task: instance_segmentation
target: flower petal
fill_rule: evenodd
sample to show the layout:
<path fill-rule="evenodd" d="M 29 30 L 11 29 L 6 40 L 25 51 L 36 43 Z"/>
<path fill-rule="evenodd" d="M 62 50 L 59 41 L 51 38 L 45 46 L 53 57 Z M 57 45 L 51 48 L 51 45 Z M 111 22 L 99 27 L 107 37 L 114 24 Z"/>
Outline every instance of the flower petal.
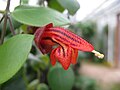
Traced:
<path fill-rule="evenodd" d="M 76 64 L 78 55 L 78 50 L 76 49 L 72 49 L 71 62 L 72 64 Z"/>
<path fill-rule="evenodd" d="M 41 40 L 40 45 L 39 44 L 40 49 L 43 54 L 46 54 L 52 51 L 53 47 L 52 49 L 52 45 L 47 44 L 46 41 L 47 40 Z"/>
<path fill-rule="evenodd" d="M 66 49 L 64 46 L 64 50 L 60 45 L 56 50 L 55 56 L 57 60 L 58 58 L 58 60 L 62 65 L 65 70 L 67 70 L 70 65 L 71 61 L 71 48 L 70 47 L 66 47 Z"/>
<path fill-rule="evenodd" d="M 65 28 L 53 27 L 51 28 L 46 28 L 45 32 L 43 33 L 45 34 L 44 37 L 51 37 L 52 38 L 53 37 L 57 39 L 58 41 L 63 43 L 64 44 L 68 45 L 73 48 L 83 51 L 85 51 L 90 52 L 94 50 L 94 47 L 89 43 L 88 42 L 77 35 L 69 31 L 64 29 Z"/>
<path fill-rule="evenodd" d="M 35 39 L 34 37 L 35 43 L 42 53 L 45 54 L 49 52 L 51 52 L 52 48 L 52 46 L 56 43 L 52 42 L 53 41 L 49 38 L 50 39 L 43 39 L 43 38 L 45 34 L 44 35 L 45 29 L 53 27 L 53 24 L 51 23 L 45 26 L 46 27 L 41 27 L 36 30 L 35 35 Z"/>
<path fill-rule="evenodd" d="M 46 25 L 45 28 L 52 28 L 53 27 L 53 23 L 50 23 Z"/>
<path fill-rule="evenodd" d="M 44 28 L 38 28 L 35 33 L 35 38 L 34 39 L 35 43 L 42 53 L 45 54 L 45 50 L 43 50 L 43 49 L 40 42 L 41 42 L 42 36 L 44 32 Z"/>
<path fill-rule="evenodd" d="M 56 56 L 55 58 L 56 49 L 53 49 L 50 55 L 50 60 L 52 65 L 55 65 L 56 63 Z"/>

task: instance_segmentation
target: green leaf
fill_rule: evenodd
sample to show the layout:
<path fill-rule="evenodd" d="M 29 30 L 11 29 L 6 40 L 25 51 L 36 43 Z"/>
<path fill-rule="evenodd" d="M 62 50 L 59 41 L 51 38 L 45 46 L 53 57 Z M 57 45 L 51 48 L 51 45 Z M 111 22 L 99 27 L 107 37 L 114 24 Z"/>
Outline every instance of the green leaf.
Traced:
<path fill-rule="evenodd" d="M 32 45 L 33 35 L 21 34 L 22 35 L 17 35 L 11 38 L 2 45 L 0 47 L 0 84 L 4 83 L 6 81 L 12 77 L 22 66 L 25 61 L 26 60 L 29 53 Z"/>
<path fill-rule="evenodd" d="M 74 15 L 80 7 L 79 2 L 78 4 L 77 0 L 57 0 L 61 6 L 68 10 L 68 12 L 72 15 Z"/>
<path fill-rule="evenodd" d="M 34 79 L 36 80 L 31 81 L 27 88 L 27 90 L 36 90 L 36 88 L 39 84 L 39 80 L 38 79 Z"/>
<path fill-rule="evenodd" d="M 48 73 L 48 82 L 52 90 L 71 90 L 73 86 L 75 78 L 73 70 L 70 68 L 68 70 L 64 70 L 61 66 L 57 65 L 53 67 L 52 67 Z"/>
<path fill-rule="evenodd" d="M 37 86 L 37 90 L 49 90 L 48 86 L 44 83 L 41 83 Z"/>
<path fill-rule="evenodd" d="M 48 5 L 49 7 L 54 9 L 60 12 L 63 12 L 65 9 L 59 4 L 57 0 L 48 0 Z"/>
<path fill-rule="evenodd" d="M 2 90 L 26 90 L 26 84 L 23 78 L 23 68 L 17 72 L 14 76 L 15 77 L 13 77 L 3 84 L 2 85 Z"/>
<path fill-rule="evenodd" d="M 18 21 L 25 24 L 33 26 L 43 26 L 49 23 L 53 23 L 55 26 L 59 26 L 68 24 L 71 22 L 60 13 L 59 12 L 49 8 L 45 7 L 38 7 L 24 6 L 18 6 L 12 13 L 12 17 Z"/>

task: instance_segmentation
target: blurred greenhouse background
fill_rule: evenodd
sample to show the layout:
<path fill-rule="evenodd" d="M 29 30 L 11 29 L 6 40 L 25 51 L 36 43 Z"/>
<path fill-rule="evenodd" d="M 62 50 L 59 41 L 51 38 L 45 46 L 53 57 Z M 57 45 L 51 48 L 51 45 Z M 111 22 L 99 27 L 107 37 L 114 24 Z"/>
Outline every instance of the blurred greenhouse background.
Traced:
<path fill-rule="evenodd" d="M 91 43 L 92 43 L 96 50 L 97 50 L 104 54 L 106 56 L 102 59 L 99 59 L 92 54 L 93 53 L 79 51 L 79 54 L 76 65 L 72 65 L 67 71 L 64 70 L 58 62 L 54 67 L 50 65 L 49 55 L 42 55 L 35 46 L 33 43 L 32 49 L 29 55 L 28 59 L 24 65 L 14 77 L 8 81 L 1 85 L 1 89 L 0 90 L 120 90 L 120 0 L 101 0 L 100 4 L 96 4 L 98 5 L 89 13 L 82 19 L 80 21 L 77 19 L 80 13 L 77 12 L 77 13 L 73 15 L 69 14 L 67 10 L 58 5 L 59 3 L 54 0 L 45 0 L 47 1 L 44 3 L 49 5 L 48 6 L 61 12 L 62 10 L 63 15 L 70 19 L 72 23 L 68 26 L 64 26 L 66 27 L 70 30 L 83 38 Z M 41 5 L 42 1 L 46 1 L 44 0 L 33 0 L 35 1 L 29 0 L 22 0 L 24 4 L 25 3 L 29 3 L 34 2 L 38 4 L 36 5 Z M 20 30 L 26 27 L 24 26 L 19 23 L 14 26 L 18 27 L 16 31 L 17 33 Z M 82 7 L 81 2 L 84 0 L 76 0 L 79 2 L 80 6 L 79 11 Z M 11 36 L 11 35 L 9 31 L 7 31 L 7 35 L 6 38 Z M 89 0 L 91 3 L 96 0 Z M 1 1 L 5 2 L 8 0 L 2 0 Z M 0 24 L 0 30 L 2 26 Z M 11 1 L 14 2 L 14 0 Z M 13 23 L 15 23 L 14 20 Z M 88 4 L 87 0 L 86 1 Z M 1 2 L 0 5 L 2 4 Z"/>

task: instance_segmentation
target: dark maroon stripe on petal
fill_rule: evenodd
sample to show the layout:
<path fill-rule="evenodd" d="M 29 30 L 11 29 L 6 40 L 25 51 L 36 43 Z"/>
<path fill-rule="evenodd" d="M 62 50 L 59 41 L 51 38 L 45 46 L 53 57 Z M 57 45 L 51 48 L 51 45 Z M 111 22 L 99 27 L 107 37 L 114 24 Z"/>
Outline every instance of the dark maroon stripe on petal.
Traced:
<path fill-rule="evenodd" d="M 45 31 L 49 32 L 54 31 L 52 32 L 57 32 L 65 36 L 73 41 L 74 41 L 81 44 L 81 42 L 72 37 L 65 33 L 61 31 L 53 29 L 48 30 L 48 29 Z"/>

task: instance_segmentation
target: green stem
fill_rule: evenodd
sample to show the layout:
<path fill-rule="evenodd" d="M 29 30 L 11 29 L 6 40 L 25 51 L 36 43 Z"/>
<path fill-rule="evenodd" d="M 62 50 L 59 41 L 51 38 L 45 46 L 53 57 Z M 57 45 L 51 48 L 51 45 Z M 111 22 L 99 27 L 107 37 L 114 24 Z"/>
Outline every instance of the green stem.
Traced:
<path fill-rule="evenodd" d="M 41 74 L 39 69 L 37 69 L 37 77 L 39 81 L 40 79 Z"/>
<path fill-rule="evenodd" d="M 26 68 L 24 64 L 23 69 L 23 76 L 22 74 L 23 78 L 23 79 L 25 83 L 26 89 L 27 87 L 29 82 L 28 81 L 26 74 Z"/>
<path fill-rule="evenodd" d="M 14 30 L 14 27 L 12 23 L 12 21 L 10 17 L 11 16 L 8 16 L 8 20 L 10 25 L 10 29 L 13 35 L 17 35 L 16 34 Z"/>

